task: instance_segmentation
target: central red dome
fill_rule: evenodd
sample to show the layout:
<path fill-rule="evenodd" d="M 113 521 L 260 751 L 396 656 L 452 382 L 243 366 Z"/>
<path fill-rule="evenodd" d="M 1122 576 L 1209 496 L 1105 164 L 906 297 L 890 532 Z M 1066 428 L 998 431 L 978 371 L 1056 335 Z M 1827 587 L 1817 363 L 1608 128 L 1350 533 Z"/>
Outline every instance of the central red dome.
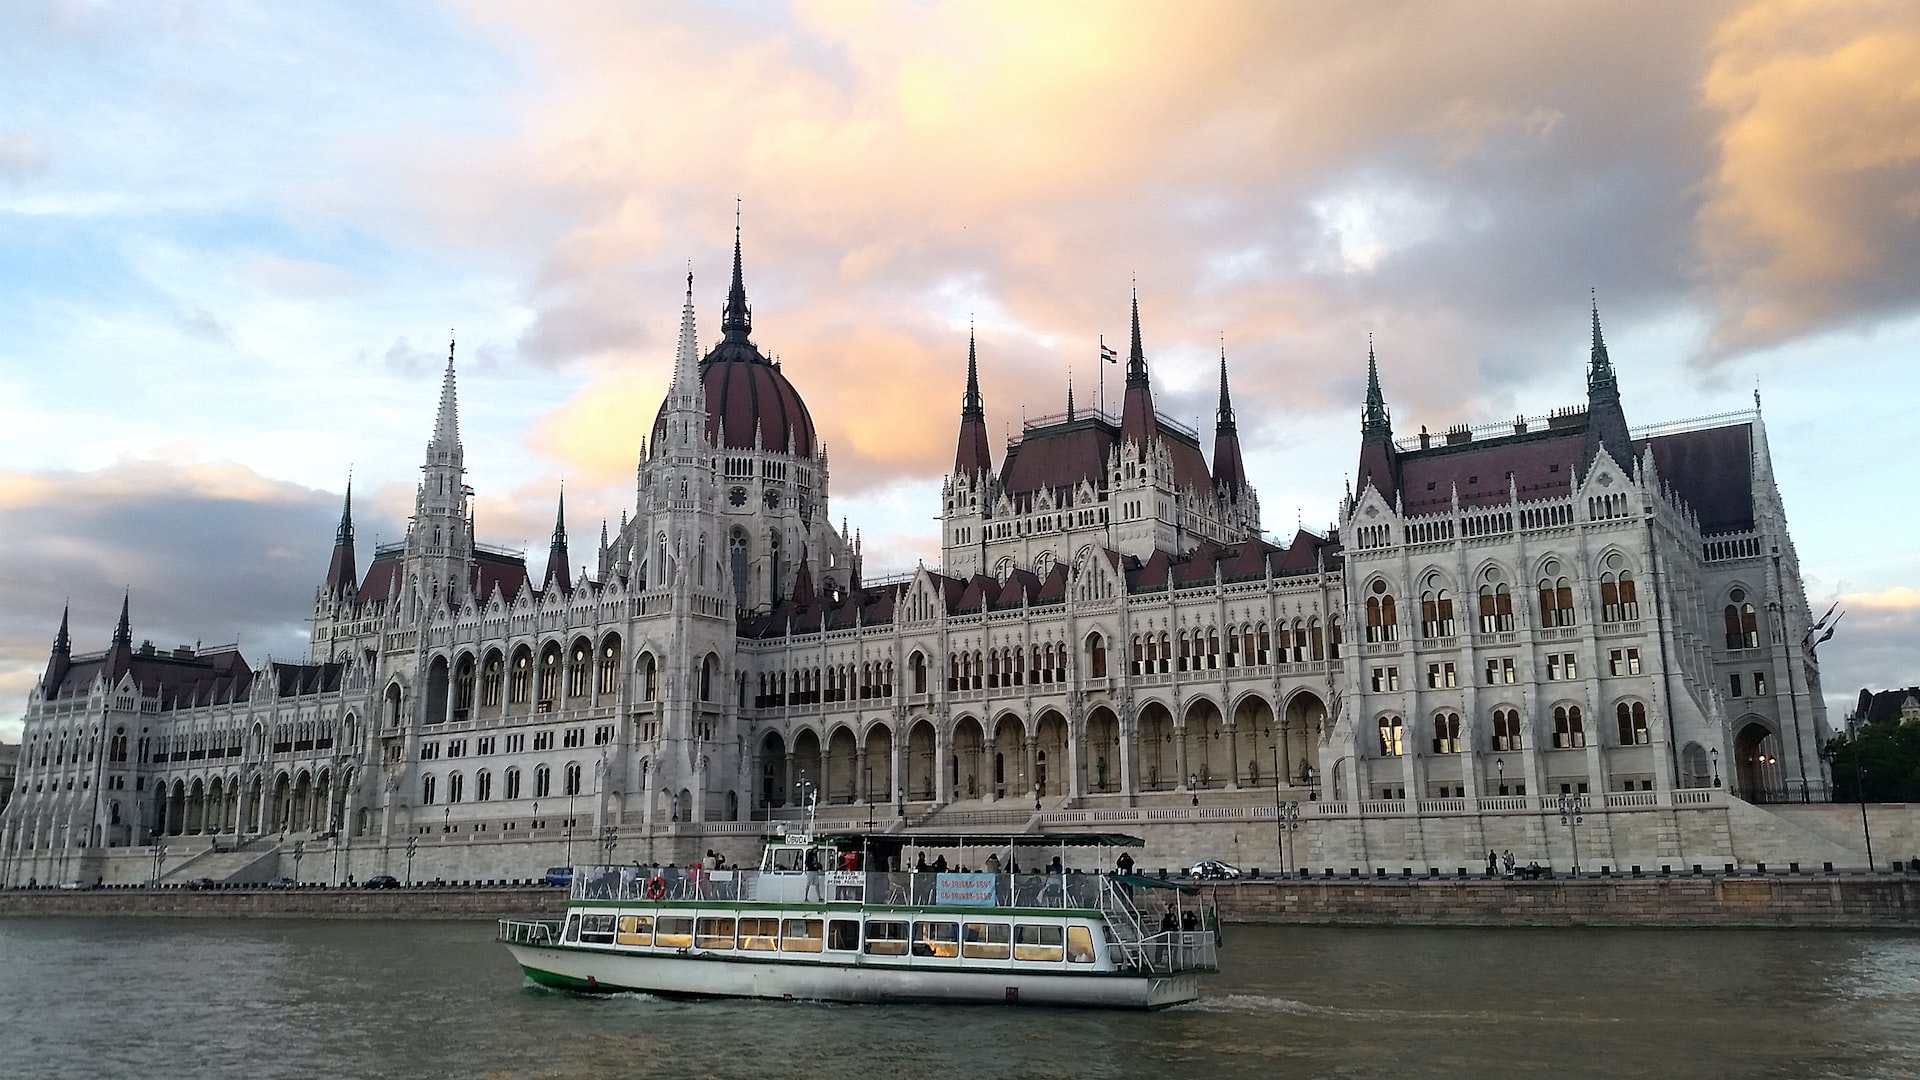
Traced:
<path fill-rule="evenodd" d="M 723 340 L 702 360 L 701 373 L 707 416 L 706 434 L 710 441 L 724 435 L 721 445 L 727 449 L 752 450 L 757 442 L 761 448 L 812 458 L 815 452 L 815 428 L 803 400 L 776 364 L 767 360 L 750 339 L 751 317 L 744 293 L 739 235 L 737 230 L 732 286 L 723 316 Z M 653 427 L 656 441 L 663 433 L 665 401 Z"/>

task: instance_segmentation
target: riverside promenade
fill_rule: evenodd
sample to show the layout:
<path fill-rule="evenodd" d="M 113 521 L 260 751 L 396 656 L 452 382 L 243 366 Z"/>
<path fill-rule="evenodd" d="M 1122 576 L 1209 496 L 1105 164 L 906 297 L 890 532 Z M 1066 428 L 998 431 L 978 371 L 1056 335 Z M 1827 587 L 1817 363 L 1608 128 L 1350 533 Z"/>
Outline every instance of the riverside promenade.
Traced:
<path fill-rule="evenodd" d="M 1920 929 L 1920 873 L 1745 872 L 1735 873 L 1614 874 L 1523 880 L 1484 877 L 1351 876 L 1266 879 L 1204 884 L 1227 922 L 1356 926 L 1747 928 Z M 560 914 L 565 908 L 566 890 L 525 884 L 475 886 L 466 884 L 383 890 L 335 888 L 128 888 L 0 890 L 0 917 L 151 917 L 378 919 L 475 919 L 514 915 Z"/>

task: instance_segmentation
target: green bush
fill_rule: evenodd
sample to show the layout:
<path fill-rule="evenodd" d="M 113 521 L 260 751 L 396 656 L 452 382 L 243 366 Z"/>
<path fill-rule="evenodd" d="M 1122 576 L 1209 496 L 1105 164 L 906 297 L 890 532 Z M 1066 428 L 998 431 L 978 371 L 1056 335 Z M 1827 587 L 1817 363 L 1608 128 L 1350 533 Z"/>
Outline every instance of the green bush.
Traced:
<path fill-rule="evenodd" d="M 1832 744 L 1832 773 L 1836 801 L 1860 801 L 1863 782 L 1867 802 L 1920 802 L 1920 724 L 1881 723 L 1864 727 L 1853 741 L 1838 736 Z"/>

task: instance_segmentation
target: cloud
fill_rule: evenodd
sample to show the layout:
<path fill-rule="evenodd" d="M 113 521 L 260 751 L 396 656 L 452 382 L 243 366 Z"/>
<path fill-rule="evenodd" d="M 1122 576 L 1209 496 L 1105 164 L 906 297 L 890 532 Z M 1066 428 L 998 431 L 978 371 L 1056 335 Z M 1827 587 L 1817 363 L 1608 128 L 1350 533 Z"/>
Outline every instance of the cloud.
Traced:
<path fill-rule="evenodd" d="M 1846 594 L 1817 604 L 1815 610 L 1822 611 L 1836 598 L 1845 613 L 1832 639 L 1819 646 L 1822 691 L 1829 710 L 1829 722 L 1837 727 L 1846 713 L 1852 709 L 1860 689 L 1878 690 L 1913 685 L 1916 680 L 1915 658 L 1920 656 L 1920 590 L 1906 585 L 1873 592 Z"/>
<path fill-rule="evenodd" d="M 8 706 L 0 711 L 0 736 L 16 740 L 25 695 L 42 670 L 63 605 L 70 603 L 76 652 L 106 648 L 124 591 L 130 596 L 134 638 L 162 645 L 238 641 L 250 659 L 304 657 L 312 592 L 324 575 L 339 511 L 338 496 L 276 481 L 231 462 L 178 463 L 149 459 L 126 459 L 92 472 L 0 473 L 0 590 L 9 600 L 0 611 L 0 689 Z M 379 519 L 366 515 L 361 527 L 379 528 Z"/>
<path fill-rule="evenodd" d="M 178 316 L 175 321 L 181 330 L 191 336 L 217 344 L 234 345 L 234 330 L 231 325 L 204 308 L 196 308 Z"/>
<path fill-rule="evenodd" d="M 1718 353 L 1767 346 L 1834 324 L 1858 323 L 1915 306 L 1912 284 L 1920 276 L 1920 83 L 1920 27 L 1909 4 L 1878 1 L 1837 8 L 1795 0 L 1760 0 L 1724 21 L 1710 40 L 1713 61 L 1702 86 L 1703 101 L 1719 118 L 1716 164 L 1696 232 L 1718 319 L 1712 341 Z"/>
<path fill-rule="evenodd" d="M 16 130 L 0 134 L 0 178 L 12 185 L 18 185 L 48 172 L 51 166 L 51 159 L 35 133 Z"/>

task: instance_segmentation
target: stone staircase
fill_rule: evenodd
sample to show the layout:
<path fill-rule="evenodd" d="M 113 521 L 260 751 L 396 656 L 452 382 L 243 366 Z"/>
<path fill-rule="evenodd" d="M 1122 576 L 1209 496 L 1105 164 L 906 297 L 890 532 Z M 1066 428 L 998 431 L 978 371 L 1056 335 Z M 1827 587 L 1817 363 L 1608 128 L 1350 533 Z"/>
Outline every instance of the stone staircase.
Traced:
<path fill-rule="evenodd" d="M 161 884 L 178 884 L 205 877 L 219 883 L 263 884 L 283 874 L 281 845 L 274 839 L 256 838 L 241 842 L 237 847 L 207 848 L 182 861 L 169 863 L 160 877 Z"/>
<path fill-rule="evenodd" d="M 1868 862 L 1862 835 L 1854 831 L 1850 836 L 1822 818 L 1830 815 L 1807 811 L 1815 809 L 1788 805 L 1753 804 L 1731 796 L 1728 800 L 1728 815 L 1732 834 L 1739 839 L 1733 857 L 1746 867 L 1763 861 L 1771 868 L 1798 862 L 1805 869 L 1819 869 L 1824 862 L 1832 862 L 1836 868 L 1866 868 Z"/>

